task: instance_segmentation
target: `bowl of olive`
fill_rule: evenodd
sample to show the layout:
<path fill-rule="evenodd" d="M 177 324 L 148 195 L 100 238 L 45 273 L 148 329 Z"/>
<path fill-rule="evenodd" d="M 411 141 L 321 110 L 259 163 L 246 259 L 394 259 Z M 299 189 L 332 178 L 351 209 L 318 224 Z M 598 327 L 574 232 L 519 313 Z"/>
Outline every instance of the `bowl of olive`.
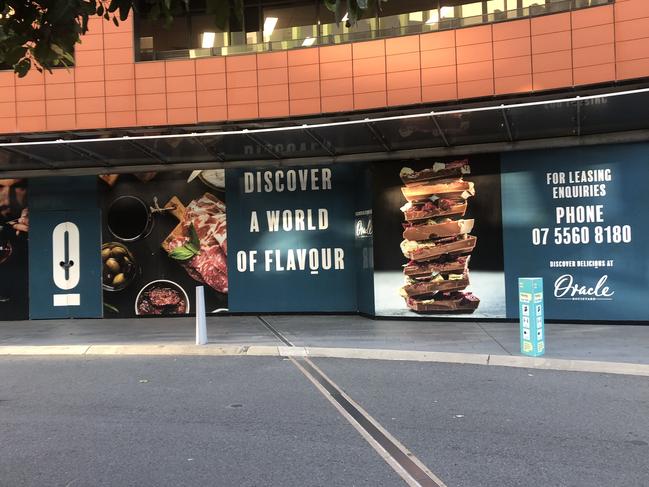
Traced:
<path fill-rule="evenodd" d="M 120 243 L 113 242 L 103 243 L 101 252 L 102 260 L 102 269 L 103 289 L 110 291 L 119 291 L 125 288 L 130 284 L 137 273 L 138 267 L 132 254 L 127 247 Z"/>

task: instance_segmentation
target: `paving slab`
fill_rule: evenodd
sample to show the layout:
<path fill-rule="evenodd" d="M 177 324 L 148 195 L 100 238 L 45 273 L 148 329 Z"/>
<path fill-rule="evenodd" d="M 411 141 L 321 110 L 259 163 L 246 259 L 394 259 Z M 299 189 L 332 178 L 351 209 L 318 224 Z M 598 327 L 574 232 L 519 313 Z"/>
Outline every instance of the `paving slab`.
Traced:
<path fill-rule="evenodd" d="M 501 356 L 505 355 L 520 356 L 518 328 L 517 323 L 495 323 L 468 321 L 419 321 L 375 320 L 355 315 L 265 315 L 260 318 L 256 316 L 219 316 L 207 317 L 209 343 L 225 346 L 272 346 L 284 345 L 276 335 L 264 325 L 264 321 L 297 347 L 333 349 L 385 350 Z M 0 347 L 67 347 L 101 345 L 190 345 L 194 343 L 195 323 L 192 317 L 166 318 L 0 322 Z M 649 365 L 649 326 L 626 325 L 546 324 L 546 358 L 558 359 L 612 362 Z"/>
<path fill-rule="evenodd" d="M 309 346 L 341 348 L 374 348 L 403 350 L 453 352 L 491 354 L 508 353 L 475 322 L 459 322 L 374 320 L 358 316 L 263 316 L 270 324 L 297 346 Z"/>
<path fill-rule="evenodd" d="M 313 358 L 313 362 L 450 487 L 514 487 L 530 485 L 585 487 L 611 485 L 618 487 L 649 486 L 649 389 L 646 377 L 637 377 L 465 365 Z"/>
<path fill-rule="evenodd" d="M 209 357 L 93 357 L 0 358 L 0 415 L 0 485 L 28 487 L 57 486 L 139 486 L 238 486 L 245 487 L 268 486 L 403 486 L 401 479 L 289 361 L 276 358 Z"/>
<path fill-rule="evenodd" d="M 545 330 L 546 336 L 546 357 L 580 360 L 590 360 L 635 363 L 649 364 L 649 325 L 617 325 L 557 324 L 546 324 Z M 520 348 L 518 333 L 519 328 L 517 323 L 480 323 L 481 328 L 487 333 L 512 355 L 520 355 Z"/>
<path fill-rule="evenodd" d="M 195 319 L 191 317 L 159 318 L 56 320 L 39 320 L 8 322 L 0 322 L 0 345 L 50 345 L 103 344 L 166 343 L 193 343 L 195 339 Z M 263 345 L 277 345 L 278 341 L 256 316 L 216 316 L 207 318 L 208 335 L 210 342 L 228 344 Z"/>

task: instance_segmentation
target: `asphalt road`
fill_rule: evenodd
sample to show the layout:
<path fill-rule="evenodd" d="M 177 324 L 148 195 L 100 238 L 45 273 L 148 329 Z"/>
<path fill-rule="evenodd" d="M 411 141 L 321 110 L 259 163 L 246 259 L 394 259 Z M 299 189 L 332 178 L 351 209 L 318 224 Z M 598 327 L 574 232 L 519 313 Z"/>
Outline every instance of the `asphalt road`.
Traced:
<path fill-rule="evenodd" d="M 407 485 L 289 359 L 238 357 L 86 357 L 18 358 L 0 357 L 0 487 L 163 486 L 393 486 Z M 649 486 L 649 384 L 646 378 L 489 367 L 330 359 L 317 359 L 315 364 L 450 487 L 543 485 L 552 486 Z"/>

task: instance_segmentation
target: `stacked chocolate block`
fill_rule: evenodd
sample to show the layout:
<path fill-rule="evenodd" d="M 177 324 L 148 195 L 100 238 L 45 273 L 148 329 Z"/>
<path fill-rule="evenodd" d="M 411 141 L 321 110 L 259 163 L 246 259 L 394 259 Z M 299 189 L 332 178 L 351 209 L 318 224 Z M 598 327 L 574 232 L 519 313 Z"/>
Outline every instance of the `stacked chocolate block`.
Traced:
<path fill-rule="evenodd" d="M 401 250 L 409 262 L 404 266 L 405 284 L 399 291 L 410 309 L 419 313 L 471 313 L 479 306 L 479 299 L 465 290 L 469 284 L 469 269 L 470 255 L 476 244 L 476 237 L 470 234 L 474 225 L 474 219 L 463 219 L 467 209 L 467 200 L 475 194 L 474 183 L 464 180 L 464 176 L 471 173 L 467 159 L 448 163 L 435 163 L 432 168 L 417 171 L 404 167 L 399 174 L 403 182 L 402 192 L 407 202 L 401 209 L 405 219 Z"/>

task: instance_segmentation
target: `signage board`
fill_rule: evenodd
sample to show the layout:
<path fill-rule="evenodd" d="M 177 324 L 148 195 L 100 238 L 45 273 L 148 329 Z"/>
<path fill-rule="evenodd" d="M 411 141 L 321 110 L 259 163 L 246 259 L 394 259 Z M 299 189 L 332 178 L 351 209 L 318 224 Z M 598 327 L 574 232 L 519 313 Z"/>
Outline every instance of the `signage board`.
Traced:
<path fill-rule="evenodd" d="M 519 298 L 520 340 L 520 348 L 522 354 L 530 356 L 539 356 L 544 354 L 545 348 L 545 343 L 543 289 L 543 282 L 542 278 L 518 278 Z"/>
<path fill-rule="evenodd" d="M 556 320 L 649 320 L 649 310 L 645 305 L 649 279 L 649 262 L 646 249 L 649 245 L 649 232 L 641 215 L 649 200 L 646 182 L 649 178 L 649 144 L 622 145 L 575 148 L 545 151 L 506 153 L 502 155 L 502 197 L 507 304 L 507 318 L 517 318 L 516 277 L 529 275 L 542 277 L 548 288 L 545 304 L 546 318 Z"/>

